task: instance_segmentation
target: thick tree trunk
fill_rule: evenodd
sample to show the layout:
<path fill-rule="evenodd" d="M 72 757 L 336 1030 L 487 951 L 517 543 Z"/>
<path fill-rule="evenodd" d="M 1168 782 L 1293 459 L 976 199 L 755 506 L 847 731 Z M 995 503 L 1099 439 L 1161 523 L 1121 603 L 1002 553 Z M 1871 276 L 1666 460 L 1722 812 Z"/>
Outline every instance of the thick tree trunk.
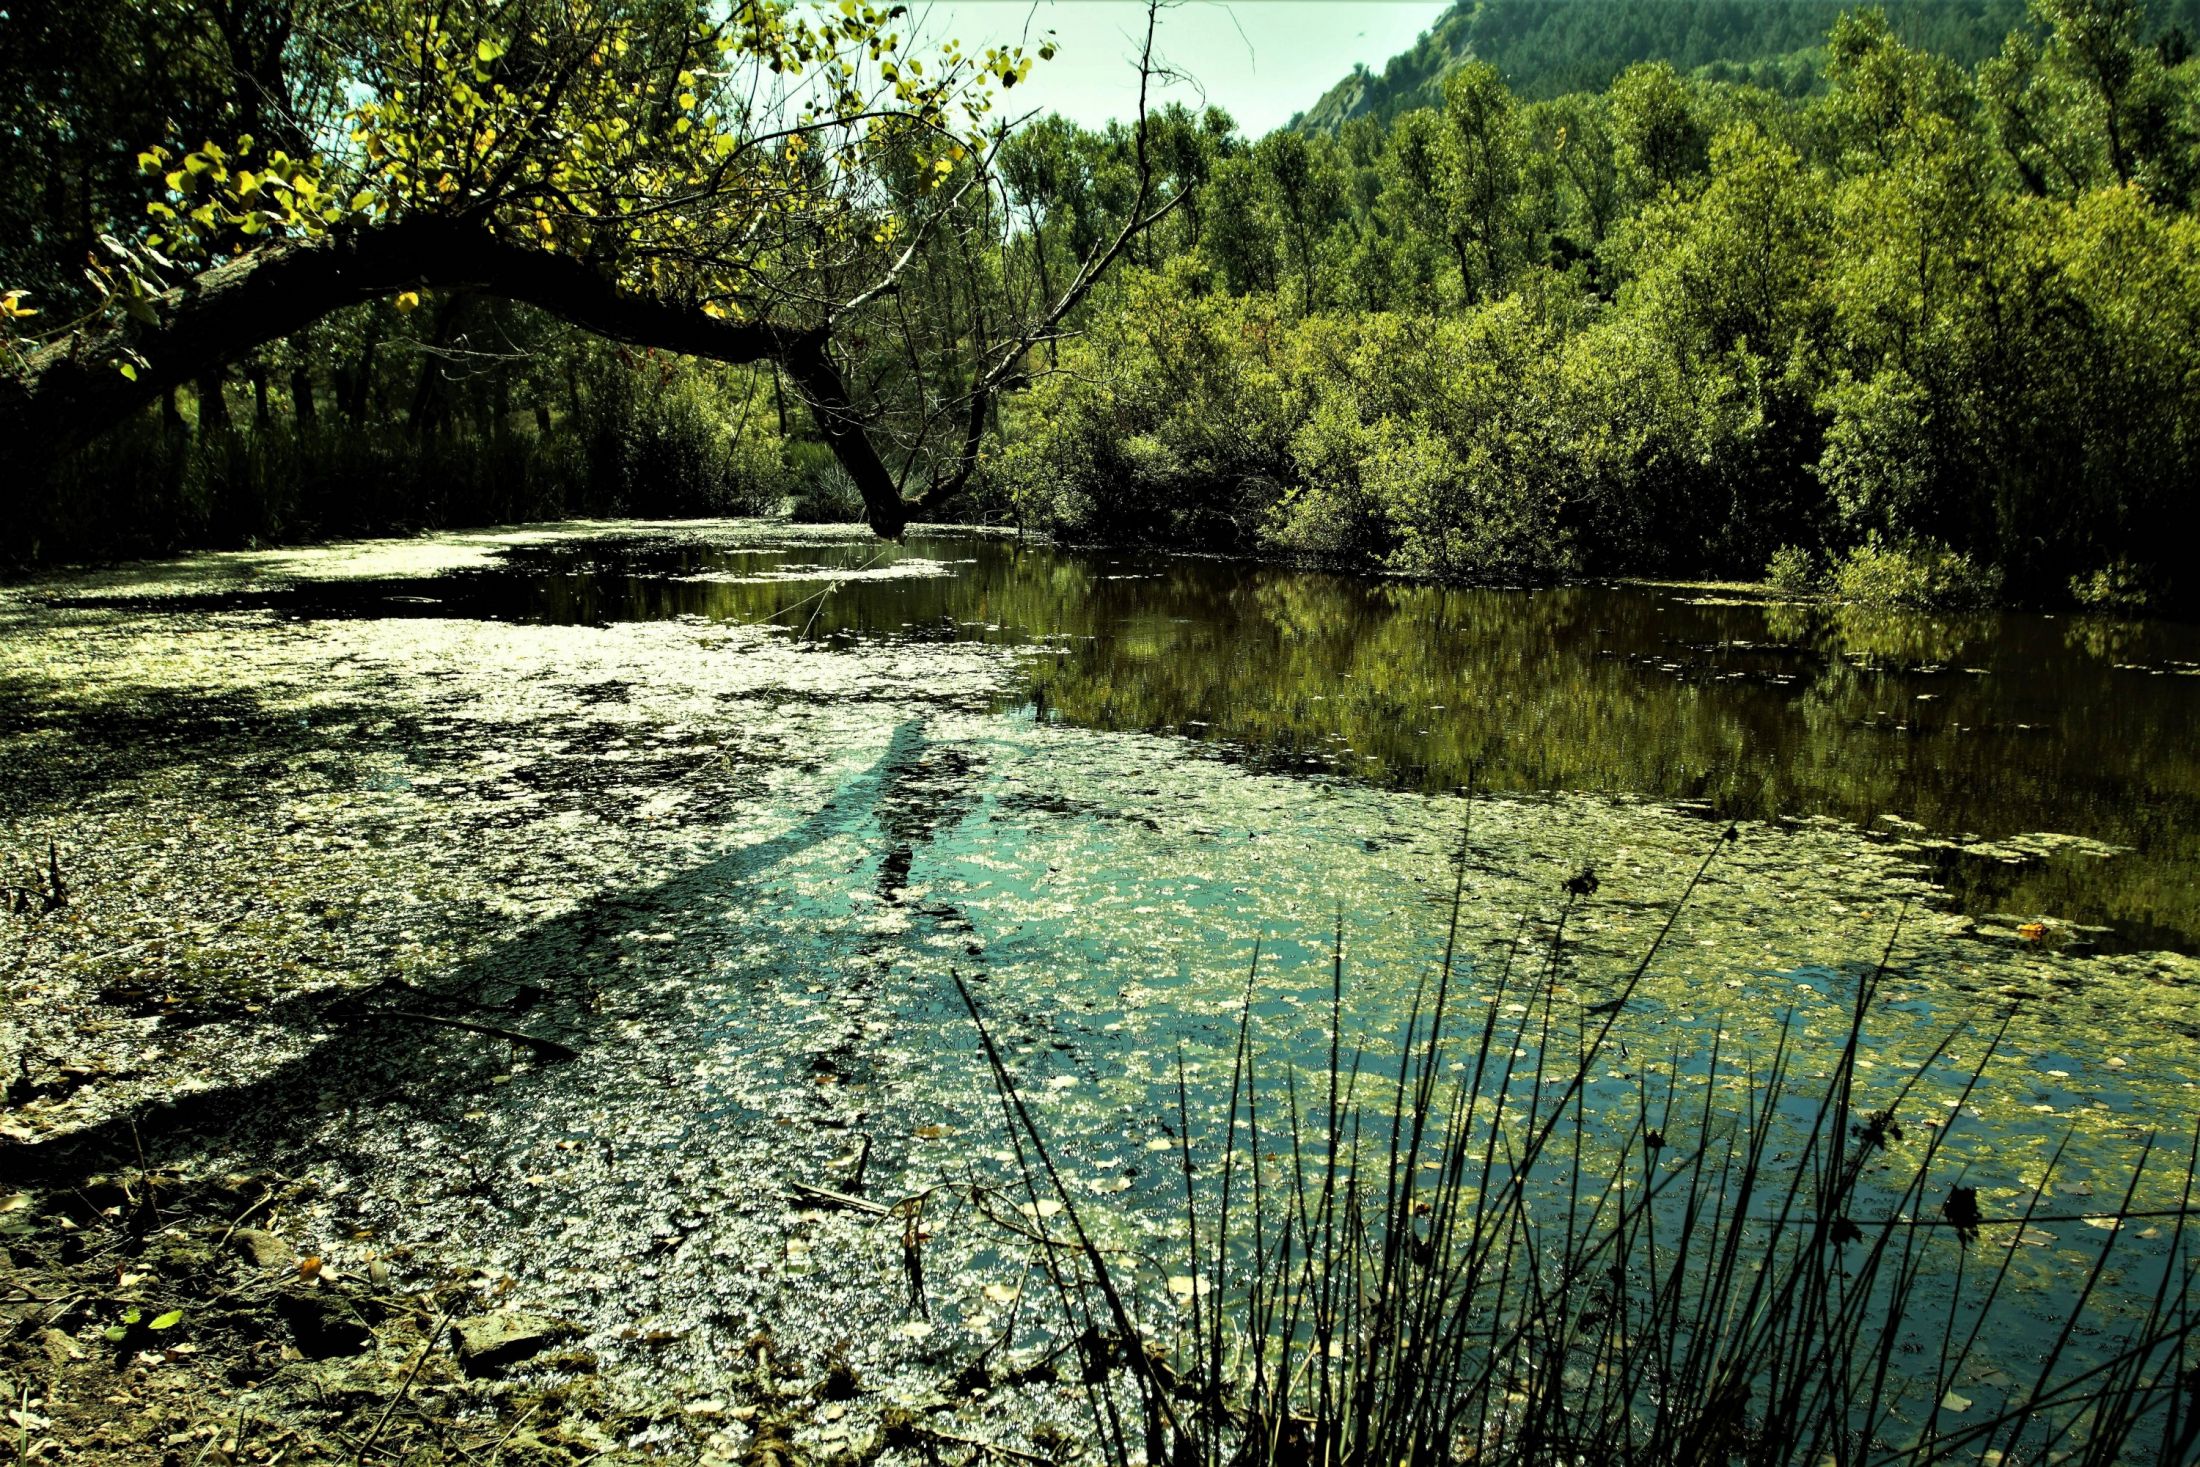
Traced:
<path fill-rule="evenodd" d="M 302 428 L 312 427 L 317 417 L 311 372 L 303 363 L 291 367 L 290 378 L 293 414 L 295 422 Z"/>
<path fill-rule="evenodd" d="M 527 303 L 589 331 L 618 341 L 732 363 L 774 360 L 785 366 L 810 404 L 817 426 L 863 494 L 871 527 L 882 536 L 898 537 L 914 506 L 903 500 L 865 429 L 822 330 L 717 318 L 686 304 L 630 295 L 579 261 L 503 242 L 479 227 L 438 219 L 415 219 L 309 242 L 272 245 L 205 272 L 155 302 L 159 325 L 129 324 L 51 344 L 33 355 L 26 371 L 0 380 L 0 441 L 34 444 L 49 457 L 76 448 L 181 384 L 215 371 L 261 344 L 292 335 L 333 311 L 410 289 L 474 289 Z M 127 345 L 139 358 L 134 377 L 125 377 L 115 365 Z M 35 464 L 25 483 L 41 477 Z"/>
<path fill-rule="evenodd" d="M 376 356 L 382 335 L 382 323 L 378 314 L 369 318 L 359 354 L 351 365 L 342 369 L 340 399 L 344 413 L 355 424 L 363 423 L 368 415 L 373 385 Z"/>
<path fill-rule="evenodd" d="M 226 362 L 216 361 L 197 376 L 198 428 L 202 438 L 216 431 L 228 431 L 234 423 L 227 404 L 225 388 Z"/>
<path fill-rule="evenodd" d="M 428 342 L 429 350 L 422 353 L 407 416 L 407 434 L 417 441 L 434 434 L 448 418 L 447 385 L 443 379 L 441 350 L 449 344 L 457 319 L 466 301 L 465 294 L 454 294 L 441 301 Z"/>

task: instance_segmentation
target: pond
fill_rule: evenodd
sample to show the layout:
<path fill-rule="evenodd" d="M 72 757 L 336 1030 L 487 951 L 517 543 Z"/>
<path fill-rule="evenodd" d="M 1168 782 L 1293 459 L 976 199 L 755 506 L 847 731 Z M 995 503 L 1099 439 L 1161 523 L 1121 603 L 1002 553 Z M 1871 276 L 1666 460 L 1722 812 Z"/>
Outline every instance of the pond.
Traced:
<path fill-rule="evenodd" d="M 1879 1095 L 1922 1066 L 1906 1112 L 1951 1130 L 1941 1186 L 1968 1179 L 1989 1209 L 2120 1193 L 2140 1138 L 2190 1127 L 2199 1072 L 2200 631 L 2027 615 L 1935 619 L 1772 604 L 1677 587 L 1465 592 L 1186 557 L 1074 553 L 990 535 L 921 535 L 887 546 L 850 530 L 630 523 L 196 558 L 16 588 L 0 605 L 0 765 L 12 882 L 31 880 L 51 841 L 73 890 L 66 920 L 23 924 L 2 1061 L 59 1080 L 0 1125 L 18 1143 L 142 1120 L 148 1144 L 203 1167 L 307 1156 L 320 1190 L 296 1215 L 335 1266 L 466 1267 L 588 1328 L 590 1348 L 672 1398 L 717 1399 L 741 1342 L 770 1325 L 843 1349 L 878 1390 L 915 1397 L 1005 1327 L 1028 1260 L 951 1199 L 1015 1174 L 954 974 L 978 992 L 1077 1192 L 1159 1279 L 1181 1181 L 1147 1155 L 1174 1138 L 1180 1056 L 1202 1145 L 1210 1144 L 1249 973 L 1257 1050 L 1275 1074 L 1323 1054 L 1334 938 L 1343 929 L 1349 1034 L 1380 1060 L 1458 920 L 1465 1000 L 1497 1001 L 1493 978 L 1522 947 L 1549 954 L 1537 992 L 1574 1024 L 1626 996 L 1592 1101 L 1622 1107 L 1643 1083 L 1746 1087 L 1784 1033 L 1837 1046 L 1859 983 L 1885 959 L 1859 1085 Z M 893 1224 L 789 1202 L 789 1182 L 930 1202 L 933 1257 L 917 1308 Z M 2077 1223 L 2027 1230 L 2016 1275 L 2051 1293 L 2082 1274 L 2102 1235 Z M 564 1063 L 404 1017 L 420 1011 L 555 1037 L 580 1052 Z M 1559 929 L 1565 883 L 1588 867 L 1599 882 Z"/>
<path fill-rule="evenodd" d="M 1737 599 L 1687 588 L 1583 586 L 1538 591 L 1460 590 L 1174 555 L 1080 555 L 999 538 L 913 536 L 896 546 L 848 536 L 747 534 L 562 539 L 513 545 L 494 566 L 450 572 L 425 589 L 413 577 L 355 579 L 213 595 L 195 604 L 307 616 L 450 617 L 586 626 L 685 618 L 775 626 L 816 645 L 966 642 L 1031 651 L 994 704 L 1072 726 L 1188 737 L 1262 770 L 1345 776 L 1395 790 L 1596 791 L 1691 803 L 1708 816 L 1768 821 L 1825 815 L 1929 849 L 1936 882 L 1960 911 L 2051 919 L 2063 939 L 2099 948 L 2200 950 L 2200 628 L 2185 624 L 2022 613 L 1931 615 Z"/>

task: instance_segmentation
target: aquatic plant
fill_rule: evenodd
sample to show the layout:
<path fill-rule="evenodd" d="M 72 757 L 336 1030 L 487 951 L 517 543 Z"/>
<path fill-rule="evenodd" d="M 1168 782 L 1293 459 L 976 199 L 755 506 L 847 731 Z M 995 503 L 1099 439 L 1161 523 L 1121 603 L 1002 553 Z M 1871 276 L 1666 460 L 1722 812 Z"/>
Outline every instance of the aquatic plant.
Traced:
<path fill-rule="evenodd" d="M 1871 1060 L 1866 1025 L 1900 933 L 1858 981 L 1838 1054 L 1809 1054 L 1792 1024 L 1760 1065 L 1714 1051 L 1693 1069 L 1702 1097 L 1683 1100 L 1676 1064 L 1658 1091 L 1625 1061 L 1614 1026 L 1733 830 L 1708 853 L 1649 948 L 1604 1001 L 1583 1007 L 1556 998 L 1568 927 L 1598 890 L 1593 870 L 1572 877 L 1539 960 L 1516 938 L 1498 972 L 1484 977 L 1458 957 L 1463 853 L 1445 956 L 1420 987 L 1391 1066 L 1342 1050 L 1344 922 L 1333 949 L 1328 1061 L 1306 1082 L 1286 1068 L 1279 1088 L 1260 1072 L 1249 978 L 1219 1137 L 1197 1137 L 1181 1058 L 1175 1147 L 1184 1190 L 1177 1260 L 1148 1273 L 1098 1244 L 971 992 L 956 980 L 977 1027 L 1030 1200 L 1021 1208 L 1084 1364 L 1095 1451 L 1119 1463 L 1547 1463 L 2188 1462 L 2200 1444 L 2192 1263 L 2187 1243 L 2199 1133 L 2165 1206 L 2142 1205 L 2157 1138 L 2146 1137 L 2115 1206 L 2075 1214 L 2050 1201 L 2061 1149 L 2018 1214 L 1988 1215 L 1948 1146 L 1997 1046 L 1958 1066 L 1950 1039 L 1891 1082 Z M 2024 1255 L 2060 1227 L 2095 1230 L 2097 1250 L 2068 1283 L 2035 1278 Z"/>

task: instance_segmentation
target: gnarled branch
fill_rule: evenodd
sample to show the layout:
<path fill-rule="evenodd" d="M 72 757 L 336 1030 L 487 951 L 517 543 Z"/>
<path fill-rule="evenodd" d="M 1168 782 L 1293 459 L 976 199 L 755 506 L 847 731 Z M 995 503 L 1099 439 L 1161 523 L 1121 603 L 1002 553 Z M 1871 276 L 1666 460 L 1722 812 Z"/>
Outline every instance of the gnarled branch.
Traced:
<path fill-rule="evenodd" d="M 798 383 L 826 440 L 863 495 L 868 522 L 881 536 L 899 536 L 914 507 L 901 498 L 851 399 L 823 329 L 719 318 L 689 303 L 630 294 L 580 260 L 502 240 L 484 226 L 426 217 L 340 232 L 320 240 L 274 243 L 208 270 L 151 301 L 152 322 L 127 321 L 100 331 L 81 332 L 35 350 L 22 371 L 0 378 L 0 439 L 31 455 L 26 487 L 43 467 L 201 374 L 302 329 L 336 310 L 413 289 L 472 289 L 529 304 L 587 331 L 625 343 L 732 363 L 777 360 Z M 136 364 L 134 377 L 117 370 L 127 351 Z"/>

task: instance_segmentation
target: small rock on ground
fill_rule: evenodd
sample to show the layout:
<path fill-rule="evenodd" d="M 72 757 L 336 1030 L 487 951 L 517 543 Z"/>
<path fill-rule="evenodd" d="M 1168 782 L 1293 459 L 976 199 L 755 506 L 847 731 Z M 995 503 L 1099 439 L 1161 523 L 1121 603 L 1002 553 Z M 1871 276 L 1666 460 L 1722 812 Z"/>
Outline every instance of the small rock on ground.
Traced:
<path fill-rule="evenodd" d="M 515 1364 L 580 1333 L 577 1327 L 566 1321 L 547 1316 L 502 1311 L 460 1321 L 452 1326 L 453 1345 L 458 1357 L 469 1373 L 480 1374 Z"/>
<path fill-rule="evenodd" d="M 289 1243 L 277 1234 L 259 1229 L 241 1229 L 236 1232 L 231 1240 L 232 1248 L 256 1267 L 270 1269 L 295 1265 L 299 1256 Z"/>

